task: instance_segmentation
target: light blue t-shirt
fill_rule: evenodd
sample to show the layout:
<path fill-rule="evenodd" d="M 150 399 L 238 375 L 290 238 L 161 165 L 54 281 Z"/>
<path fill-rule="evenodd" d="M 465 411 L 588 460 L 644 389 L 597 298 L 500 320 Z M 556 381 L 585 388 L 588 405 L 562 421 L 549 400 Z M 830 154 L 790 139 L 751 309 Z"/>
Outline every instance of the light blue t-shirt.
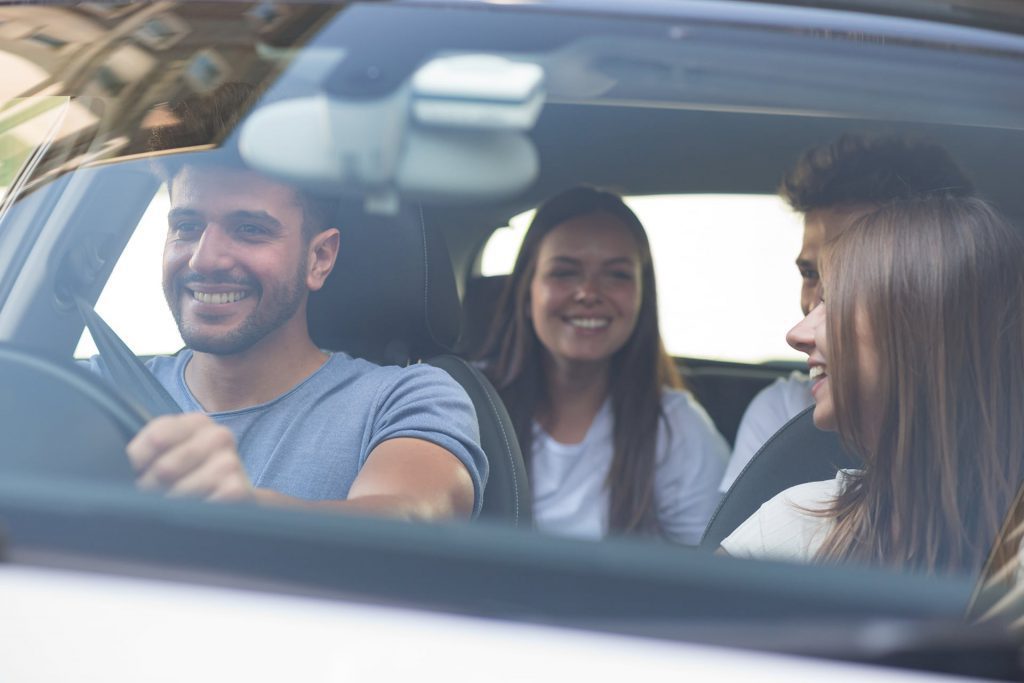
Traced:
<path fill-rule="evenodd" d="M 264 404 L 231 411 L 207 413 L 211 418 L 232 430 L 245 468 L 254 485 L 306 500 L 344 500 L 356 476 L 375 447 L 389 439 L 407 437 L 429 441 L 451 452 L 467 467 L 474 485 L 474 515 L 480 511 L 489 465 L 480 446 L 479 430 L 473 405 L 464 390 L 444 371 L 429 365 L 383 366 L 335 352 L 316 372 L 284 394 Z M 185 383 L 184 370 L 193 354 L 187 349 L 172 357 L 155 357 L 146 364 L 184 412 L 205 412 Z"/>

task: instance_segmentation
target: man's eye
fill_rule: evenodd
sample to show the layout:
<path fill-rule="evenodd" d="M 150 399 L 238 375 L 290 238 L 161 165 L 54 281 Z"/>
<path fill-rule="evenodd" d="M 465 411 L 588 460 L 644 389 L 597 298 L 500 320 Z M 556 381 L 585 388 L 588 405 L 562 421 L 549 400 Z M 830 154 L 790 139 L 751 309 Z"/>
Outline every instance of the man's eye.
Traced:
<path fill-rule="evenodd" d="M 173 233 L 184 237 L 197 234 L 201 231 L 203 226 L 199 222 L 193 221 L 181 221 L 171 225 Z"/>
<path fill-rule="evenodd" d="M 255 224 L 241 224 L 235 229 L 243 235 L 255 237 L 256 236 L 263 236 L 268 234 L 268 230 L 262 226 Z"/>

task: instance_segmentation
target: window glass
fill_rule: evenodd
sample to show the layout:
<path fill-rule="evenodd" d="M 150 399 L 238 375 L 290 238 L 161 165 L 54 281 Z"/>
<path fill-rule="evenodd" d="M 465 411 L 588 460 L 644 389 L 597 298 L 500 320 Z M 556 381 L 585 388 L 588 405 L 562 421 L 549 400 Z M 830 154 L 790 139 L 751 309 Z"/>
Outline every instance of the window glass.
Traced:
<path fill-rule="evenodd" d="M 174 353 L 184 345 L 164 298 L 161 281 L 162 252 L 167 230 L 167 216 L 169 209 L 169 197 L 165 187 L 161 187 L 153 199 L 117 263 L 96 305 L 96 311 L 137 355 L 150 355 Z M 86 329 L 75 351 L 76 358 L 85 358 L 98 353 L 95 344 Z"/>
<path fill-rule="evenodd" d="M 70 97 L 33 97 L 31 98 L 16 98 L 0 104 L 0 201 L 4 198 L 26 163 L 35 151 L 55 138 L 57 132 L 67 113 Z M 4 63 L 5 59 L 0 59 L 0 66 Z"/>
<path fill-rule="evenodd" d="M 745 362 L 804 358 L 785 343 L 785 332 L 800 319 L 799 300 L 800 278 L 794 262 L 802 241 L 802 219 L 775 195 L 664 195 L 625 198 L 646 228 L 654 256 L 662 334 L 670 355 Z M 485 246 L 481 262 L 482 275 L 509 274 L 534 211 L 512 217 L 508 226 L 496 231 Z"/>

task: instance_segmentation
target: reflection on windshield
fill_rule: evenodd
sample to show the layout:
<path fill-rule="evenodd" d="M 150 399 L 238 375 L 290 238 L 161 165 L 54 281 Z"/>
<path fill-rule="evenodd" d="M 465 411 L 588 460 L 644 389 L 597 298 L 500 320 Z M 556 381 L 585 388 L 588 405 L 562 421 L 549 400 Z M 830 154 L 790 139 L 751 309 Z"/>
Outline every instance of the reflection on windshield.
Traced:
<path fill-rule="evenodd" d="M 1022 486 L 993 548 L 970 606 L 969 616 L 981 621 L 996 620 L 1009 624 L 1018 635 L 1024 635 L 1024 543 L 1024 488 Z"/>
<path fill-rule="evenodd" d="M 0 70 L 4 75 L 0 92 L 0 190 L 5 196 L 33 153 L 50 143 L 34 169 L 26 187 L 83 163 L 145 152 L 151 128 L 160 121 L 151 115 L 159 104 L 194 92 L 207 93 L 230 79 L 262 84 L 283 67 L 291 54 L 288 49 L 304 42 L 324 16 L 338 12 L 339 6 L 279 6 L 236 3 L 221 5 L 203 3 L 176 5 L 170 3 L 106 6 L 88 3 L 72 6 L 9 6 L 0 8 Z M 221 39 L 227 33 L 235 37 L 228 43 Z"/>
<path fill-rule="evenodd" d="M 9 100 L 0 107 L 0 203 L 4 199 L 26 164 L 35 152 L 63 134 L 75 132 L 68 127 L 79 129 L 95 123 L 95 118 L 80 107 L 71 104 L 70 98 L 61 96 L 43 96 Z"/>

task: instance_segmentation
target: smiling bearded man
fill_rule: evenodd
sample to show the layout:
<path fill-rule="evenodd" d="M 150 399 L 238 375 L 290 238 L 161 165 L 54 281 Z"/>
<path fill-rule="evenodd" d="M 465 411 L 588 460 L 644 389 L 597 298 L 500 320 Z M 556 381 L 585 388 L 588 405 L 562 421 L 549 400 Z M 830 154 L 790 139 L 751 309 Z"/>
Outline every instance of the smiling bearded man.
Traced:
<path fill-rule="evenodd" d="M 303 205 L 294 192 L 255 173 L 221 168 L 186 167 L 170 182 L 171 207 L 164 268 L 164 294 L 185 343 L 194 351 L 224 355 L 243 352 L 294 320 L 303 325 L 305 312 L 307 258 L 296 245 L 282 239 L 284 231 L 283 219 L 302 224 L 300 248 L 308 249 L 313 230 L 304 227 L 314 221 L 306 218 Z M 205 221 L 212 220 L 219 234 L 213 235 Z M 265 207 L 257 212 L 245 208 L 253 206 Z"/>
<path fill-rule="evenodd" d="M 336 202 L 248 170 L 229 145 L 217 151 L 165 158 L 159 164 L 171 198 L 163 265 L 164 295 L 188 347 L 174 356 L 153 358 L 147 366 L 185 413 L 154 418 L 127 447 L 140 487 L 211 500 L 239 500 L 375 513 L 401 518 L 430 520 L 475 515 L 480 509 L 489 466 L 480 447 L 474 407 L 462 388 L 443 371 L 424 364 L 403 367 L 378 365 L 340 353 L 324 352 L 311 341 L 306 314 L 309 294 L 322 288 L 335 265 L 340 243 Z M 251 89 L 234 83 L 205 98 L 189 100 L 171 108 L 171 127 L 157 131 L 157 149 L 177 149 L 221 140 L 252 101 Z"/>

